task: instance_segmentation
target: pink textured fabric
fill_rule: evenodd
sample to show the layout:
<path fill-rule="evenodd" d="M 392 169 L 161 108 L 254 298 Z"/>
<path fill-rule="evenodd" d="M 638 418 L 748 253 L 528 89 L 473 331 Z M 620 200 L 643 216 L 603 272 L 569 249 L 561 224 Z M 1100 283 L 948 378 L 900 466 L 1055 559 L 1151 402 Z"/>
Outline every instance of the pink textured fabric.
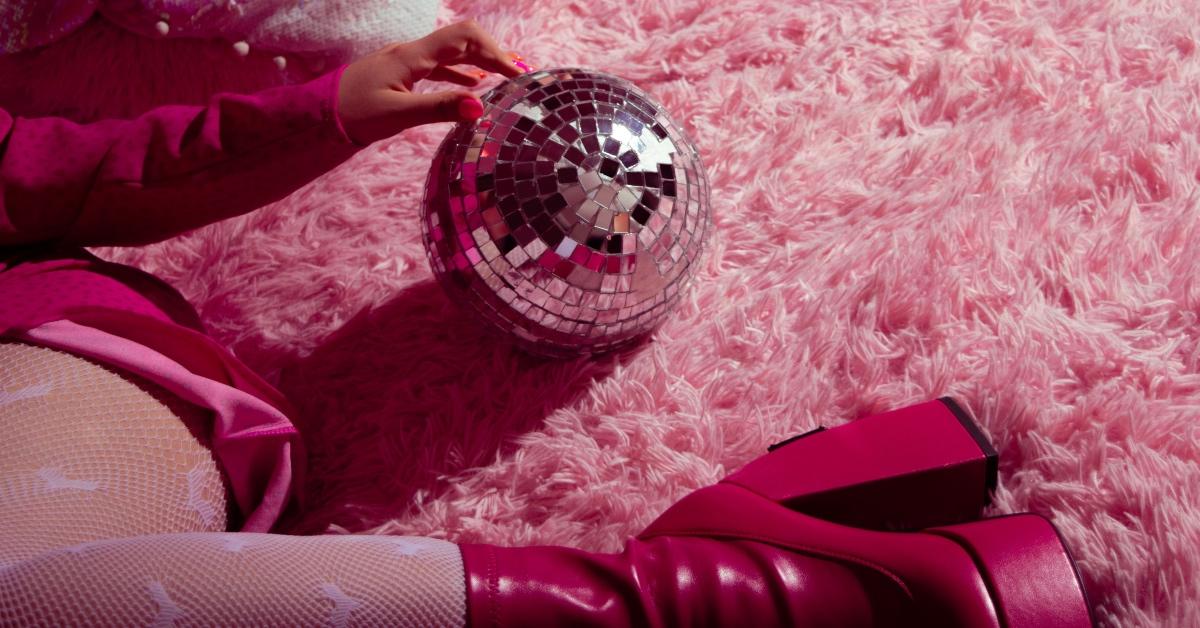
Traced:
<path fill-rule="evenodd" d="M 329 59 L 343 62 L 394 41 L 407 41 L 421 37 L 432 29 L 439 2 L 435 0 L 325 0 L 319 2 L 298 2 L 294 0 L 255 0 L 251 2 L 231 0 L 6 0 L 0 6 L 0 54 L 28 51 L 58 41 L 79 29 L 95 14 L 140 36 L 160 40 L 166 38 L 202 38 L 222 41 L 224 46 L 237 42 L 255 47 L 264 47 L 274 53 L 299 53 L 315 59 Z"/>
<path fill-rule="evenodd" d="M 67 36 L 89 19 L 95 11 L 100 0 L 59 0 L 52 2 L 41 0 L 7 0 L 0 4 L 0 54 L 17 52 L 43 46 Z"/>
<path fill-rule="evenodd" d="M 0 135 L 3 139 L 4 157 L 0 165 L 0 247 L 51 242 L 57 245 L 126 245 L 153 242 L 251 210 L 281 198 L 349 157 L 358 149 L 346 136 L 335 113 L 340 69 L 303 85 L 275 88 L 251 95 L 219 94 L 205 107 L 163 106 L 132 120 L 107 120 L 83 126 L 61 118 L 14 118 L 0 110 Z"/>
<path fill-rule="evenodd" d="M 203 331 L 202 324 L 193 309 L 173 288 L 149 274 L 128 266 L 106 262 L 80 249 L 67 248 L 63 250 L 31 248 L 27 249 L 0 249 L 0 285 L 5 296 L 0 302 L 0 330 L 28 329 L 47 321 L 60 319 L 74 311 L 107 308 Z"/>
<path fill-rule="evenodd" d="M 1002 480 L 992 513 L 1032 510 L 1052 517 L 1075 552 L 1103 624 L 1200 626 L 1200 316 L 1200 216 L 1195 207 L 1200 169 L 1200 7 L 1194 3 L 1070 0 L 853 0 L 822 2 L 735 0 L 447 1 L 445 20 L 473 17 L 536 66 L 583 64 L 630 78 L 660 100 L 693 131 L 712 182 L 716 240 L 692 295 L 652 343 L 619 356 L 558 364 L 531 360 L 490 339 L 442 296 L 427 267 L 416 214 L 429 161 L 447 126 L 417 129 L 364 150 L 342 166 L 272 206 L 159 244 L 97 252 L 161 276 L 194 303 L 210 333 L 293 400 L 308 453 L 307 512 L 289 531 L 366 530 L 508 544 L 552 544 L 611 551 L 689 490 L 714 482 L 786 436 L 951 393 L 971 409 L 1000 452 Z M 51 45 L 23 83 L 33 105 L 84 108 L 89 116 L 133 112 L 172 97 L 193 99 L 199 86 L 245 84 L 276 71 L 269 57 L 227 61 L 230 52 L 108 31 Z"/>
<path fill-rule="evenodd" d="M 335 116 L 339 70 L 300 86 L 278 88 L 249 96 L 217 95 L 208 106 L 158 108 L 136 119 L 80 125 L 61 119 L 14 119 L 0 109 L 0 245 L 0 319 L 0 334 L 31 340 L 106 361 L 145 376 L 194 403 L 214 410 L 213 449 L 228 476 L 247 531 L 266 531 L 276 522 L 291 495 L 295 429 L 286 416 L 294 413 L 282 395 L 205 334 L 197 316 L 183 298 L 168 285 L 139 270 L 100 260 L 73 245 L 157 241 L 278 199 L 358 150 L 348 139 Z"/>

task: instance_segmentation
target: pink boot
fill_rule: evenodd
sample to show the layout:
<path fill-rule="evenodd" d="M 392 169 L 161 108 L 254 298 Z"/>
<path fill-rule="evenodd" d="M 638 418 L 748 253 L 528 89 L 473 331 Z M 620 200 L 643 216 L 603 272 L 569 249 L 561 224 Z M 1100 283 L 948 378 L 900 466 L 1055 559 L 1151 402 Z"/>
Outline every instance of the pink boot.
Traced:
<path fill-rule="evenodd" d="M 467 577 L 469 625 L 631 625 L 664 626 L 688 625 L 975 626 L 1088 626 L 1093 624 L 1079 573 L 1055 528 L 1042 516 L 1023 514 L 905 533 L 867 530 L 829 521 L 789 508 L 796 496 L 812 495 L 813 479 L 789 465 L 807 465 L 812 458 L 787 450 L 810 438 L 835 434 L 846 427 L 811 435 L 759 459 L 717 484 L 697 491 L 679 501 L 615 556 L 556 547 L 503 548 L 480 545 L 461 545 Z M 889 483 L 914 475 L 888 472 L 904 462 L 899 455 L 888 455 L 894 466 L 880 465 Z M 937 498 L 911 493 L 917 503 L 933 503 Z M 866 502 L 859 505 L 880 517 L 884 511 Z M 853 440 L 845 440 L 843 453 L 854 452 Z M 900 508 L 919 515 L 917 508 L 899 502 Z M 823 454 L 825 462 L 838 463 L 834 454 Z M 928 419 L 915 419 L 910 427 L 927 424 Z M 936 494 L 932 482 L 923 485 Z"/>
<path fill-rule="evenodd" d="M 914 529 L 978 519 L 997 485 L 997 453 L 971 418 L 954 400 L 943 398 L 859 419 L 832 429 L 821 428 L 771 447 L 771 453 L 754 460 L 723 482 L 760 488 L 764 496 L 798 511 L 831 521 L 872 529 Z"/>
<path fill-rule="evenodd" d="M 819 625 L 826 626 L 1084 627 L 1093 625 L 1082 585 L 1069 554 L 1053 526 L 1040 516 L 1024 514 L 908 533 L 871 531 L 839 525 L 797 513 L 738 487 L 719 484 L 686 497 L 615 556 L 556 547 L 503 548 L 479 545 L 461 545 L 467 577 L 469 626 L 624 626 L 730 626 Z"/>

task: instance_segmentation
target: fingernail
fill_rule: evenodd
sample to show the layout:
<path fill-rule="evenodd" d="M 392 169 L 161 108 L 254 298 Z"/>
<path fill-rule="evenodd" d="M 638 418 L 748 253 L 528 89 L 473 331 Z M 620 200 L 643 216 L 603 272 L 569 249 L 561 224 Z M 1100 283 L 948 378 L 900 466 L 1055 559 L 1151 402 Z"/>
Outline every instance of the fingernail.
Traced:
<path fill-rule="evenodd" d="M 534 71 L 532 67 L 523 62 L 518 60 L 514 60 L 513 62 L 515 66 L 525 72 L 529 72 Z"/>
<path fill-rule="evenodd" d="M 483 71 L 480 71 L 475 73 L 476 77 L 480 79 L 485 79 L 488 77 L 488 73 Z"/>
<path fill-rule="evenodd" d="M 483 113 L 483 107 L 481 102 L 474 97 L 468 96 L 464 96 L 459 100 L 458 109 L 460 116 L 468 120 L 474 120 L 480 118 Z"/>

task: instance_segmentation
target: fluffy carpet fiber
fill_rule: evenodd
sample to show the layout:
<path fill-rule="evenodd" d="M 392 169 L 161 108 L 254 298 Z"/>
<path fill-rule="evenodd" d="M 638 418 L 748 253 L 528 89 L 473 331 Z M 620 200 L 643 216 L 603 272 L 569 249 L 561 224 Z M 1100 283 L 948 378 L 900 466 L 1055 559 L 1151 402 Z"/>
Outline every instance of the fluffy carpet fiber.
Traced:
<path fill-rule="evenodd" d="M 164 276 L 193 301 L 216 337 L 282 388 L 299 406 L 311 463 L 303 489 L 307 509 L 288 523 L 289 530 L 412 534 L 506 544 L 560 544 L 611 551 L 684 493 L 718 479 L 788 435 L 943 395 L 954 395 L 975 413 L 1001 453 L 1001 486 L 992 512 L 1035 511 L 1052 517 L 1074 549 L 1101 621 L 1108 625 L 1200 625 L 1200 145 L 1200 14 L 1193 4 L 1150 0 L 811 2 L 728 0 L 451 1 L 442 20 L 473 16 L 536 65 L 583 65 L 628 77 L 656 96 L 694 131 L 712 181 L 715 236 L 691 296 L 652 341 L 603 359 L 551 362 L 529 358 L 487 335 L 441 294 L 424 259 L 416 213 L 428 161 L 447 126 L 424 128 L 372 147 L 287 199 L 255 213 L 153 246 L 99 251 Z M 196 95 L 195 81 L 240 87 L 282 80 L 266 57 L 241 59 L 221 48 L 178 43 L 161 57 L 139 54 L 146 78 L 140 87 L 78 95 L 87 67 L 158 44 L 94 25 L 58 47 L 103 50 L 72 66 L 51 50 L 24 67 L 61 68 L 25 77 L 49 111 L 55 84 L 86 115 Z M 198 66 L 194 74 L 177 72 L 182 57 Z M 162 79 L 192 76 L 186 90 Z"/>

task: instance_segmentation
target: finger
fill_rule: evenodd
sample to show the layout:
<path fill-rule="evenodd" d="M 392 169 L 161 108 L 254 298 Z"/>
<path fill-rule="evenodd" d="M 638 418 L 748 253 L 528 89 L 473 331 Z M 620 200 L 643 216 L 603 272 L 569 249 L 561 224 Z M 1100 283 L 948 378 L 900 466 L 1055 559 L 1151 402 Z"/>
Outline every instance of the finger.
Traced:
<path fill-rule="evenodd" d="M 427 54 L 441 65 L 449 65 L 468 63 L 489 71 L 499 73 L 507 77 L 515 77 L 523 72 L 515 63 L 496 43 L 489 34 L 472 20 L 451 25 L 438 30 L 417 42 L 424 47 Z"/>
<path fill-rule="evenodd" d="M 531 72 L 535 69 L 525 62 L 524 58 L 517 52 L 509 51 L 508 56 L 514 65 L 524 72 Z"/>
<path fill-rule="evenodd" d="M 468 87 L 473 87 L 479 84 L 482 79 L 486 78 L 487 74 L 483 72 L 479 72 L 467 71 L 452 67 L 444 66 L 438 66 L 432 70 L 426 78 L 431 80 L 449 82 Z"/>
<path fill-rule="evenodd" d="M 457 91 L 418 94 L 406 93 L 395 93 L 396 104 L 395 115 L 403 127 L 409 128 L 425 124 L 441 122 L 468 122 L 479 118 L 483 112 L 482 103 L 473 94 Z"/>

